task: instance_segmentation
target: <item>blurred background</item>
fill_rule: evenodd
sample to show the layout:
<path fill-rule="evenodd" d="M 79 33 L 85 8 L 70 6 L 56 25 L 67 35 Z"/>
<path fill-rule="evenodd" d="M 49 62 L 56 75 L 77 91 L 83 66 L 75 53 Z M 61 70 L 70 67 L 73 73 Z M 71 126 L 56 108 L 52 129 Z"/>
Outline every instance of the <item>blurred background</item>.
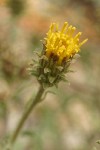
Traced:
<path fill-rule="evenodd" d="M 35 96 L 38 90 L 39 85 L 36 79 L 28 74 L 26 69 L 32 57 L 34 50 L 42 50 L 42 44 L 41 40 L 45 37 L 51 22 L 57 22 L 60 26 L 66 21 L 73 25 L 77 27 L 77 31 L 83 31 L 82 39 L 88 38 L 88 42 L 81 48 L 81 57 L 70 67 L 76 72 L 68 74 L 68 79 L 71 84 L 61 82 L 58 89 L 54 88 L 50 89 L 57 94 L 49 93 L 46 97 L 45 101 L 38 105 L 29 117 L 15 145 L 14 150 L 84 150 L 100 150 L 100 145 L 95 142 L 100 139 L 100 53 L 99 49 L 100 37 L 100 0 L 28 0 L 0 0 L 0 141 L 4 140 L 6 145 L 7 136 L 8 137 L 11 135 L 15 128 L 26 106 L 25 105 L 33 94 Z"/>

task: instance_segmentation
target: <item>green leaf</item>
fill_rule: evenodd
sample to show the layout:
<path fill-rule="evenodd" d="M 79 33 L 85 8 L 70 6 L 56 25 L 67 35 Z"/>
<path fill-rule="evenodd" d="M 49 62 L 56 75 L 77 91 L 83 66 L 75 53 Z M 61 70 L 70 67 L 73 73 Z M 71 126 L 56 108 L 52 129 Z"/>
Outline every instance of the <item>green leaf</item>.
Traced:
<path fill-rule="evenodd" d="M 39 58 L 44 60 L 47 61 L 48 61 L 48 57 L 47 57 L 44 55 L 43 55 Z"/>
<path fill-rule="evenodd" d="M 64 70 L 63 69 L 63 68 L 64 67 L 60 66 L 55 67 L 60 71 Z"/>
<path fill-rule="evenodd" d="M 68 68 L 67 67 L 64 71 L 64 73 L 75 72 L 75 71 Z"/>
<path fill-rule="evenodd" d="M 64 74 L 60 74 L 62 75 L 59 75 L 61 79 L 62 80 L 66 82 L 68 82 L 68 80 L 67 80 L 65 75 Z"/>
<path fill-rule="evenodd" d="M 75 54 L 73 58 L 76 59 L 80 58 L 80 55 L 79 54 Z"/>
<path fill-rule="evenodd" d="M 41 55 L 41 53 L 36 51 L 33 51 L 33 54 L 36 54 L 39 58 Z"/>
<path fill-rule="evenodd" d="M 52 83 L 54 82 L 55 78 L 56 77 L 51 76 L 47 77 L 49 78 L 49 82 Z"/>
<path fill-rule="evenodd" d="M 44 72 L 45 74 L 51 71 L 49 68 L 44 68 Z"/>
<path fill-rule="evenodd" d="M 45 77 L 43 74 L 41 74 L 38 79 L 38 80 L 42 80 L 43 79 L 44 81 Z"/>
<path fill-rule="evenodd" d="M 33 70 L 31 71 L 31 75 L 38 76 L 37 72 Z"/>

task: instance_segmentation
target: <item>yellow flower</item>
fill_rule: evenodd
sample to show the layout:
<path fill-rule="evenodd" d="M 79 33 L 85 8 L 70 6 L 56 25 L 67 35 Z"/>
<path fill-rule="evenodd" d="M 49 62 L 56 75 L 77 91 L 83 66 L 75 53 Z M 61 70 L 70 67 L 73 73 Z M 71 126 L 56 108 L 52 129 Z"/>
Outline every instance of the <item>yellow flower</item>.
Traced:
<path fill-rule="evenodd" d="M 67 22 L 65 22 L 61 30 L 58 30 L 58 24 L 54 23 L 52 23 L 45 39 L 46 43 L 46 48 L 45 53 L 48 58 L 51 58 L 49 57 L 54 56 L 56 59 L 58 64 L 60 64 L 64 61 L 62 60 L 66 60 L 66 61 L 73 57 L 74 55 L 80 51 L 80 47 L 88 40 L 86 39 L 81 42 L 80 42 L 79 38 L 82 33 L 80 32 L 74 36 L 73 35 L 73 34 L 76 29 L 76 28 L 71 25 L 69 27 Z"/>
<path fill-rule="evenodd" d="M 72 61 L 74 55 L 78 53 L 80 51 L 80 47 L 88 40 L 86 39 L 81 42 L 80 41 L 80 36 L 82 33 L 80 32 L 75 35 L 74 36 L 74 31 L 77 29 L 71 25 L 69 27 L 67 22 L 65 22 L 61 30 L 58 29 L 58 24 L 52 23 L 45 39 L 45 40 L 41 54 L 38 54 L 37 52 L 38 59 L 39 57 L 38 61 L 37 61 L 33 59 L 33 64 L 31 70 L 31 74 L 36 76 L 38 80 L 43 86 L 45 88 L 50 87 L 55 85 L 57 87 L 59 82 L 62 81 L 66 82 L 66 75 L 69 71 L 70 73 L 70 65 Z"/>

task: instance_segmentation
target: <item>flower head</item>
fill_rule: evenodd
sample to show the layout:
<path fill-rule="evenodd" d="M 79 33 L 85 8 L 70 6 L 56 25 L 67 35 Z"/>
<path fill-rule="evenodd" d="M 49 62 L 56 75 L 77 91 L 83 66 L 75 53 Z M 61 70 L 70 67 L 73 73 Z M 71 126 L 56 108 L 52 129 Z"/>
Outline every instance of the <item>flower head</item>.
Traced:
<path fill-rule="evenodd" d="M 64 75 L 69 72 L 69 67 L 71 63 L 72 59 L 74 59 L 74 55 L 78 53 L 80 51 L 80 47 L 88 40 L 86 39 L 81 42 L 80 41 L 80 35 L 82 34 L 81 32 L 77 33 L 74 37 L 74 32 L 76 29 L 76 28 L 70 25 L 69 27 L 67 22 L 65 22 L 61 30 L 58 30 L 58 25 L 54 23 L 52 23 L 49 30 L 47 34 L 47 37 L 43 39 L 45 40 L 42 52 L 39 56 L 38 54 L 39 58 L 36 66 L 36 61 L 34 61 L 32 68 L 32 75 L 33 73 L 36 77 L 37 76 L 39 82 L 47 87 L 55 85 L 57 85 L 60 81 L 65 80 L 66 76 Z"/>
<path fill-rule="evenodd" d="M 49 59 L 53 54 L 55 58 L 56 57 L 58 64 L 60 64 L 64 61 L 62 60 L 66 60 L 66 61 L 71 58 L 77 53 L 80 51 L 80 47 L 88 40 L 86 38 L 84 41 L 80 42 L 80 36 L 82 33 L 80 32 L 74 36 L 73 37 L 74 31 L 77 29 L 71 25 L 69 27 L 67 22 L 65 22 L 61 30 L 58 30 L 58 24 L 52 23 L 49 30 L 47 34 L 47 37 L 45 39 L 46 43 L 45 47 L 46 45 L 46 55 Z"/>

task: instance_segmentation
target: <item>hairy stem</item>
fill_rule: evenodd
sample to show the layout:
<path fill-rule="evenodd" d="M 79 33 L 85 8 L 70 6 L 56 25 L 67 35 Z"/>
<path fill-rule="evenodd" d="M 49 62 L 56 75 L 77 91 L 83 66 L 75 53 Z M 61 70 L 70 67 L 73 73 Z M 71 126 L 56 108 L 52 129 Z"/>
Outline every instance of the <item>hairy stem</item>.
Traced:
<path fill-rule="evenodd" d="M 11 142 L 10 140 L 11 143 L 9 144 L 13 145 L 15 142 L 22 128 L 23 127 L 26 120 L 32 111 L 35 106 L 41 101 L 42 93 L 43 95 L 44 90 L 42 86 L 40 86 L 39 90 L 35 98 L 30 105 L 25 111 L 21 119 L 18 124 L 18 125 L 13 134 L 11 138 Z"/>

